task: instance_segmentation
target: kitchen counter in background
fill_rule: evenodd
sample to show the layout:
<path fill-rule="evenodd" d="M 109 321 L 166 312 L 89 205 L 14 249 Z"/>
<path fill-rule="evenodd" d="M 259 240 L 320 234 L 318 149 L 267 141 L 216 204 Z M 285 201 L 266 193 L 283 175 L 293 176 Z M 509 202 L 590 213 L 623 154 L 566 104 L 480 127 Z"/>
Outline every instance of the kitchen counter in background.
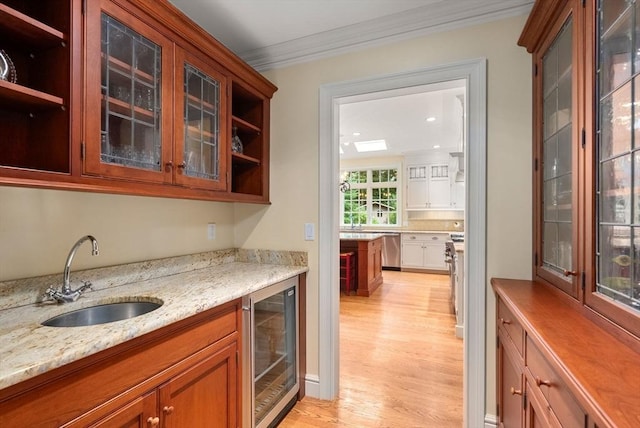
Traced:
<path fill-rule="evenodd" d="M 88 292 L 75 302 L 61 305 L 53 303 L 41 304 L 34 303 L 48 286 L 61 284 L 62 274 L 0 283 L 0 389 L 4 388 L 176 322 L 198 313 L 251 293 L 265 287 L 308 271 L 306 252 L 275 252 L 259 250 L 224 250 L 192 255 L 75 272 L 70 273 L 74 288 L 80 280 L 92 281 L 94 291 Z M 136 299 L 162 300 L 164 304 L 153 312 L 126 320 L 84 327 L 44 327 L 40 323 L 59 314 L 94 305 Z"/>

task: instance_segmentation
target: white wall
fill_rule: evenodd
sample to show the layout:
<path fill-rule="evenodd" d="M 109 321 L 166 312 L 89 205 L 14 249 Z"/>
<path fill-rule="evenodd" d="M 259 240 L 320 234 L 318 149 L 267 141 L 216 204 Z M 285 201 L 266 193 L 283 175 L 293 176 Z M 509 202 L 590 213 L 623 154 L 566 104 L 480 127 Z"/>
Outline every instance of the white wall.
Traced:
<path fill-rule="evenodd" d="M 271 190 L 273 206 L 262 217 L 254 216 L 256 227 L 253 233 L 237 243 L 249 247 L 291 246 L 276 237 L 272 232 L 277 230 L 283 240 L 290 239 L 295 246 L 302 232 L 303 222 L 311 221 L 323 228 L 323 219 L 318 218 L 318 93 L 321 85 L 372 76 L 388 74 L 481 57 L 488 59 L 488 212 L 487 273 L 489 278 L 495 276 L 530 278 L 531 236 L 531 64 L 529 55 L 515 43 L 527 18 L 523 16 L 450 32 L 427 36 L 330 58 L 270 71 L 264 74 L 280 88 L 272 101 L 272 185 Z M 300 248 L 309 251 L 310 271 L 308 277 L 307 361 L 309 374 L 313 377 L 318 375 L 318 324 L 323 320 L 318 311 L 318 289 L 327 284 L 318 284 L 318 247 L 315 241 Z M 495 363 L 494 346 L 488 346 L 487 389 L 487 413 L 495 414 Z M 487 279 L 488 307 L 488 343 L 493 343 L 494 302 Z"/>
<path fill-rule="evenodd" d="M 62 272 L 68 252 L 77 239 L 86 234 L 93 234 L 99 242 L 100 256 L 91 257 L 89 246 L 79 251 L 74 259 L 72 270 L 84 269 L 234 247 L 234 204 L 160 198 L 127 196 L 0 186 L 0 280 L 15 279 Z M 210 221 L 216 224 L 216 240 L 207 240 L 207 225 Z"/>

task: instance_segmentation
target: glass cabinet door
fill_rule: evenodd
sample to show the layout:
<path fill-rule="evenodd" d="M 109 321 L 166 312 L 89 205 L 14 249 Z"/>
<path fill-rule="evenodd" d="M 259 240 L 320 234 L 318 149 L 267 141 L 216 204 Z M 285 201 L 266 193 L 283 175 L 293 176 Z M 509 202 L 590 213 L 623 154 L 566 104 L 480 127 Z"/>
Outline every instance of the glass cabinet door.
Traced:
<path fill-rule="evenodd" d="M 539 164 L 536 171 L 537 199 L 539 201 L 537 227 L 537 259 L 536 268 L 537 274 L 577 298 L 577 282 L 576 278 L 577 260 L 573 245 L 576 232 L 576 224 L 574 212 L 574 202 L 577 196 L 574 190 L 574 170 L 577 142 L 577 135 L 574 125 L 574 74 L 575 70 L 573 50 L 574 28 L 573 16 L 570 11 L 554 39 L 550 41 L 541 59 L 537 84 L 537 91 L 542 109 L 538 130 L 537 147 Z"/>
<path fill-rule="evenodd" d="M 586 297 L 588 303 L 602 310 L 605 306 L 613 304 L 613 308 L 603 309 L 621 325 L 634 325 L 637 333 L 637 318 L 640 313 L 640 5 L 633 1 L 600 1 L 596 2 L 596 85 L 595 106 L 596 110 L 595 201 L 596 208 L 595 221 L 595 294 L 588 293 Z"/>
<path fill-rule="evenodd" d="M 87 20 L 98 25 L 88 25 L 87 58 L 92 64 L 101 64 L 88 73 L 88 87 L 87 106 L 89 110 L 85 154 L 85 172 L 153 181 L 167 181 L 171 179 L 170 171 L 166 167 L 171 158 L 170 137 L 170 93 L 163 90 L 171 81 L 171 68 L 172 46 L 169 41 L 146 25 L 107 1 L 88 6 Z"/>
<path fill-rule="evenodd" d="M 101 78 L 103 94 L 101 112 L 101 162 L 159 171 L 161 156 L 161 128 L 159 119 L 162 113 L 161 103 L 161 47 L 109 16 L 103 13 L 101 18 L 102 38 L 102 51 L 106 59 L 102 64 Z"/>
<path fill-rule="evenodd" d="M 226 92 L 226 80 L 223 74 L 214 69 L 211 64 L 201 60 L 196 56 L 178 49 L 176 55 L 180 69 L 176 71 L 176 105 L 182 108 L 182 120 L 177 120 L 176 127 L 175 182 L 205 189 L 226 190 L 226 143 L 226 125 L 224 112 L 227 100 Z"/>

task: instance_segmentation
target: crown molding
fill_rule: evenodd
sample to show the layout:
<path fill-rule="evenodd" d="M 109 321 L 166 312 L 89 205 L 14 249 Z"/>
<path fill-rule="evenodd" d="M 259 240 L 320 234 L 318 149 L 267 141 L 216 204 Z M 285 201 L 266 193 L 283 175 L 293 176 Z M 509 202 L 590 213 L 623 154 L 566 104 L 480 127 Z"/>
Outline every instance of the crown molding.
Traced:
<path fill-rule="evenodd" d="M 392 15 L 360 23 L 249 51 L 239 54 L 241 58 L 258 71 L 263 71 L 320 59 L 369 47 L 377 46 L 439 32 L 447 31 L 488 22 L 513 16 L 528 14 L 533 4 L 533 0 L 508 0 L 506 1 L 480 1 L 476 2 L 444 1 L 428 6 L 416 8 Z"/>

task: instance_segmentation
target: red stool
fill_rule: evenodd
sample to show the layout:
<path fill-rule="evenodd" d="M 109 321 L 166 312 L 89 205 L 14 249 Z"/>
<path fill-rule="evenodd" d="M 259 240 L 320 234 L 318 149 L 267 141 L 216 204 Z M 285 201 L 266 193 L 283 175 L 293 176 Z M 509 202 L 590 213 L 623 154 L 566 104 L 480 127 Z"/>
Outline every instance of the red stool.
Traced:
<path fill-rule="evenodd" d="M 340 253 L 340 285 L 341 289 L 344 288 L 346 295 L 350 295 L 351 287 L 355 285 L 356 270 L 355 269 L 355 253 L 353 252 Z"/>

